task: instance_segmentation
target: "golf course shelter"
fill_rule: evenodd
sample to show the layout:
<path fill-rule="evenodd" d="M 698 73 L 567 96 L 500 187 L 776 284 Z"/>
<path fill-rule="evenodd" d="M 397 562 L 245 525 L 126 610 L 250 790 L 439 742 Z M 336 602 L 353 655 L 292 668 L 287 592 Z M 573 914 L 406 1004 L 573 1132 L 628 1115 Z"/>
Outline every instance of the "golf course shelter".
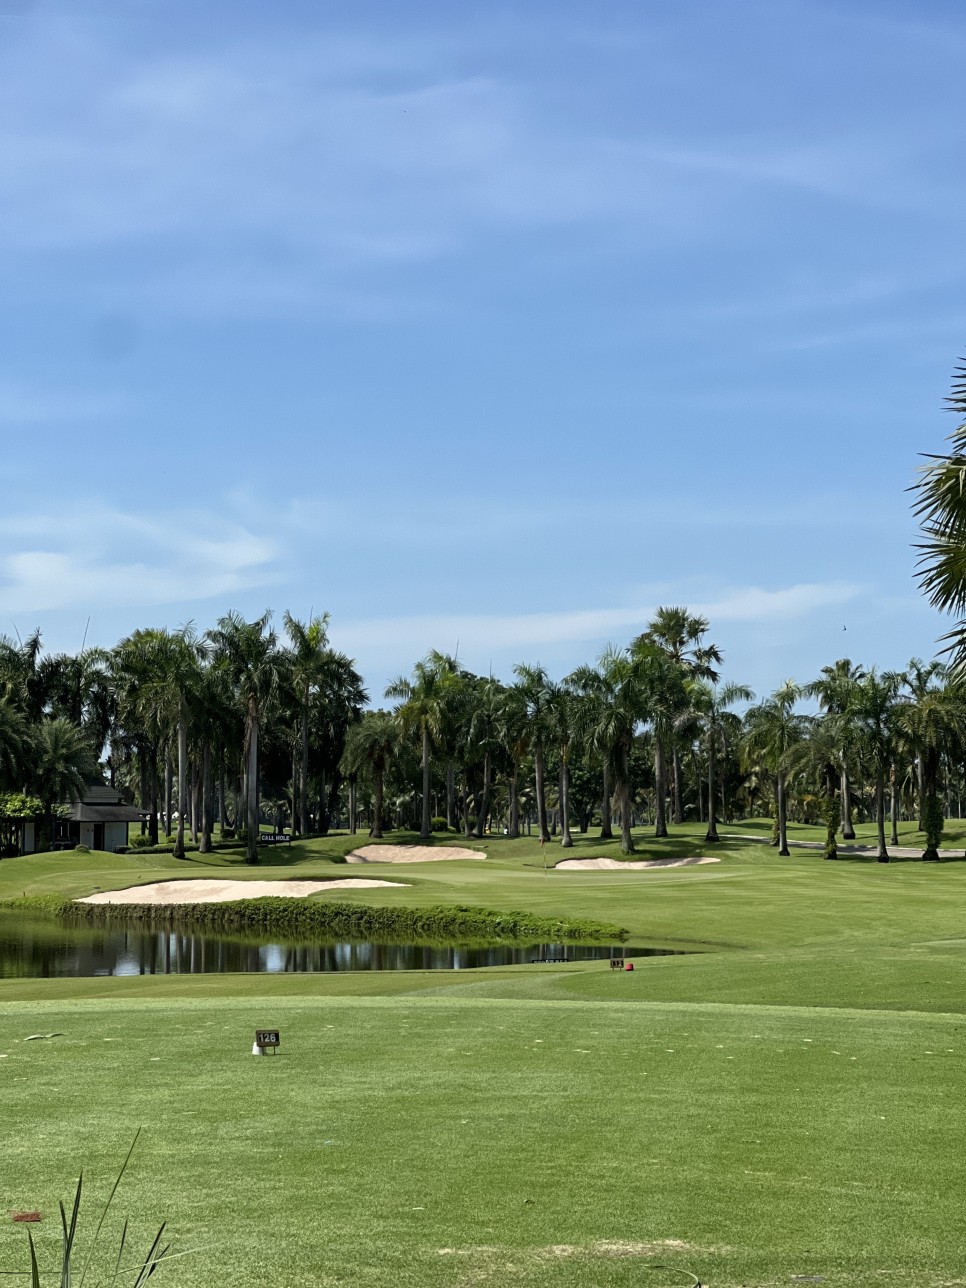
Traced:
<path fill-rule="evenodd" d="M 81 843 L 92 849 L 111 851 L 128 844 L 129 828 L 132 823 L 141 823 L 146 816 L 142 811 L 127 803 L 117 789 L 103 784 L 86 787 L 82 799 L 70 805 L 67 816 L 56 820 L 54 844 L 56 848 L 70 848 Z M 23 853 L 33 853 L 36 849 L 40 821 L 31 820 L 24 823 Z"/>

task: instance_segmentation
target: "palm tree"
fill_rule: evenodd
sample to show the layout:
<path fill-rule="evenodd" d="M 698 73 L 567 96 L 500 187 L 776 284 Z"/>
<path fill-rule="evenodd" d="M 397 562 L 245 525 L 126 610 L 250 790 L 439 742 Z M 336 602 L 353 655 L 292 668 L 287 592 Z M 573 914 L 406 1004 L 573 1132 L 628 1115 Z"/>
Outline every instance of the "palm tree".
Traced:
<path fill-rule="evenodd" d="M 297 805 L 293 810 L 299 832 L 304 836 L 309 832 L 308 814 L 309 735 L 310 701 L 312 689 L 319 681 L 328 645 L 328 633 L 329 615 L 314 616 L 306 625 L 286 611 L 282 620 L 291 644 L 292 677 L 300 703 L 299 733 L 300 745 L 299 779 L 296 792 Z"/>
<path fill-rule="evenodd" d="M 602 779 L 601 804 L 601 839 L 612 839 L 613 835 L 611 811 L 611 766 L 609 749 L 599 744 L 597 737 L 598 731 L 602 726 L 604 711 L 610 698 L 606 676 L 601 663 L 596 666 L 580 666 L 566 678 L 565 682 L 576 696 L 575 719 L 583 742 L 597 752 L 600 756 Z"/>
<path fill-rule="evenodd" d="M 961 674 L 966 664 L 966 546 L 966 373 L 966 362 L 960 362 L 954 373 L 951 395 L 947 399 L 947 405 L 960 422 L 948 437 L 951 448 L 948 454 L 928 455 L 914 489 L 917 495 L 913 510 L 920 522 L 924 539 L 919 544 L 919 581 L 931 605 L 945 612 L 959 614 L 960 620 L 945 637 L 954 670 Z"/>
<path fill-rule="evenodd" d="M 675 747 L 682 720 L 688 713 L 688 699 L 685 681 L 688 673 L 686 667 L 674 658 L 670 652 L 644 634 L 631 644 L 631 656 L 638 659 L 642 664 L 641 676 L 647 691 L 647 716 L 653 732 L 655 783 L 655 836 L 662 839 L 668 836 L 666 807 L 668 791 L 667 778 L 667 752 Z"/>
<path fill-rule="evenodd" d="M 560 756 L 559 779 L 559 807 L 561 827 L 561 848 L 572 848 L 573 842 L 570 827 L 570 758 L 574 736 L 574 716 L 575 696 L 566 686 L 552 683 L 548 685 L 549 707 L 549 722 Z"/>
<path fill-rule="evenodd" d="M 37 729 L 33 740 L 31 781 L 33 789 L 43 803 L 44 811 L 46 845 L 51 845 L 53 838 L 54 805 L 78 801 L 83 795 L 87 782 L 97 777 L 97 765 L 88 740 L 74 722 L 65 717 L 55 717 L 42 722 Z"/>
<path fill-rule="evenodd" d="M 805 738 L 790 750 L 788 762 L 790 773 L 802 773 L 812 782 L 818 781 L 822 795 L 822 815 L 827 828 L 823 859 L 834 860 L 838 857 L 836 841 L 836 832 L 841 823 L 841 814 L 836 794 L 840 786 L 840 772 L 842 737 L 837 725 L 844 717 L 839 715 L 826 715 L 822 717 L 806 717 Z"/>
<path fill-rule="evenodd" d="M 764 701 L 751 709 L 746 713 L 743 752 L 746 763 L 752 764 L 758 759 L 774 775 L 776 787 L 777 836 L 780 857 L 788 857 L 786 781 L 793 747 L 803 739 L 807 727 L 802 717 L 794 713 L 794 707 L 802 694 L 801 688 L 789 680 Z"/>
<path fill-rule="evenodd" d="M 178 785 L 178 827 L 173 857 L 180 859 L 185 858 L 185 823 L 188 811 L 188 750 L 189 724 L 199 707 L 199 693 L 202 661 L 206 655 L 205 646 L 190 623 L 171 634 L 165 629 L 142 632 L 139 642 L 148 669 L 140 687 L 138 701 L 141 711 L 151 719 L 170 737 L 176 738 Z"/>
<path fill-rule="evenodd" d="M 703 642 L 710 625 L 706 618 L 692 614 L 684 607 L 660 607 L 647 629 L 634 643 L 645 640 L 657 644 L 676 667 L 680 668 L 688 680 L 702 679 L 715 684 L 719 677 L 717 668 L 723 661 L 719 646 Z M 673 823 L 683 823 L 682 780 L 679 739 L 675 738 L 671 744 L 672 758 L 672 783 Z"/>
<path fill-rule="evenodd" d="M 902 680 L 900 674 L 887 672 L 880 675 L 873 667 L 856 686 L 849 706 L 844 714 L 855 728 L 860 759 L 873 771 L 879 862 L 889 862 L 885 836 L 885 780 L 894 754 L 896 726 L 896 703 Z"/>
<path fill-rule="evenodd" d="M 542 842 L 548 842 L 550 838 L 547 817 L 545 778 L 546 748 L 553 738 L 552 713 L 553 687 L 545 670 L 539 666 L 520 664 L 513 668 L 518 681 L 518 688 L 523 701 L 528 725 L 528 743 L 534 759 L 534 781 L 539 835 Z"/>
<path fill-rule="evenodd" d="M 867 675 L 862 666 L 853 664 L 849 658 L 843 658 L 836 661 L 833 665 L 822 668 L 820 678 L 803 687 L 803 696 L 817 697 L 822 708 L 829 716 L 840 716 L 847 711 L 854 698 L 856 685 Z M 835 722 L 842 735 L 839 756 L 842 834 L 844 840 L 855 840 L 855 834 L 852 817 L 851 782 L 849 770 L 849 745 L 852 728 L 848 720 Z"/>
<path fill-rule="evenodd" d="M 631 821 L 630 759 L 636 733 L 641 724 L 651 715 L 654 695 L 660 688 L 660 679 L 666 670 L 667 660 L 658 647 L 647 641 L 638 641 L 632 650 L 609 647 L 600 656 L 597 668 L 579 668 L 568 678 L 574 686 L 594 694 L 594 701 L 586 710 L 586 722 L 583 726 L 583 734 L 603 757 L 613 773 L 621 820 L 621 853 L 634 854 Z"/>
<path fill-rule="evenodd" d="M 268 611 L 259 618 L 247 623 L 238 613 L 229 613 L 219 619 L 217 627 L 208 634 L 214 650 L 214 662 L 229 678 L 244 716 L 246 785 L 247 849 L 246 862 L 253 864 L 258 862 L 259 813 L 258 808 L 259 735 L 262 722 L 279 683 L 281 669 L 277 649 L 277 636 L 267 627 L 272 614 Z"/>
<path fill-rule="evenodd" d="M 930 682 L 935 677 L 945 678 L 946 668 L 937 663 L 925 667 L 914 658 L 908 671 L 901 679 L 911 692 L 896 708 L 896 731 L 906 737 L 916 756 L 920 824 L 926 835 L 926 844 L 922 858 L 926 861 L 939 861 L 938 847 L 943 829 L 943 812 L 938 797 L 939 766 L 943 753 L 959 752 L 966 740 L 966 705 L 961 688 L 955 684 L 937 685 Z"/>
<path fill-rule="evenodd" d="M 475 837 L 482 838 L 486 820 L 489 814 L 492 788 L 493 757 L 501 748 L 501 726 L 504 709 L 504 688 L 498 682 L 491 678 L 481 686 L 476 704 L 470 716 L 467 734 L 467 742 L 474 751 L 483 754 L 483 781 L 482 792 L 476 813 Z"/>
<path fill-rule="evenodd" d="M 442 736 L 448 712 L 446 702 L 448 689 L 452 685 L 457 669 L 453 659 L 432 651 L 424 660 L 416 664 L 411 678 L 398 677 L 385 688 L 385 697 L 402 702 L 395 714 L 404 735 L 418 738 L 421 752 L 422 786 L 421 839 L 429 839 L 431 835 L 431 754 L 434 743 Z"/>
<path fill-rule="evenodd" d="M 24 766 L 24 753 L 27 742 L 27 725 L 23 716 L 12 699 L 5 695 L 0 698 L 0 787 L 12 787 L 22 782 L 22 773 Z"/>
<path fill-rule="evenodd" d="M 519 807 L 520 803 L 519 780 L 520 766 L 529 748 L 529 725 L 527 713 L 527 703 L 520 683 L 503 688 L 499 717 L 499 736 L 508 753 L 511 767 L 508 788 L 508 803 L 507 834 L 510 839 L 516 839 L 519 835 Z"/>
<path fill-rule="evenodd" d="M 398 721 L 389 712 L 379 711 L 366 711 L 359 723 L 352 726 L 348 733 L 342 760 L 345 773 L 357 774 L 366 768 L 371 772 L 374 785 L 374 799 L 371 824 L 369 835 L 374 839 L 382 839 L 382 826 L 385 771 L 390 760 L 396 753 L 399 729 Z"/>
<path fill-rule="evenodd" d="M 716 756 L 718 748 L 723 744 L 725 735 L 725 715 L 735 702 L 751 702 L 754 698 L 753 692 L 746 686 L 730 683 L 720 687 L 706 680 L 691 680 L 688 686 L 692 705 L 702 725 L 707 753 L 708 771 L 708 824 L 705 840 L 709 843 L 717 843 L 719 839 L 716 824 L 715 790 L 717 778 Z"/>

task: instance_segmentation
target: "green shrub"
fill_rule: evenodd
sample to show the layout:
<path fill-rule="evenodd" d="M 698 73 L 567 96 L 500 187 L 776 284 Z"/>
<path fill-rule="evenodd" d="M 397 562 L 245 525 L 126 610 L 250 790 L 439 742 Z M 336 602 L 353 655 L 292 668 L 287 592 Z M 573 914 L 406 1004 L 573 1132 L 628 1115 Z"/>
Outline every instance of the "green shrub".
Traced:
<path fill-rule="evenodd" d="M 86 845 L 81 843 L 74 846 L 74 852 L 77 853 L 89 854 L 91 852 L 90 848 Z"/>
<path fill-rule="evenodd" d="M 588 943 L 618 943 L 626 941 L 629 932 L 616 924 L 585 918 L 540 917 L 524 911 L 503 911 L 475 906 L 413 908 L 372 906 L 321 900 L 274 897 L 207 904 L 160 905 L 146 904 L 81 904 L 55 896 L 17 898 L 2 905 L 55 915 L 69 924 L 104 926 L 125 923 L 157 928 L 241 934 L 271 934 L 306 940 L 357 940 L 410 943 L 435 943 L 458 940 L 493 944 L 510 941 Z"/>
<path fill-rule="evenodd" d="M 431 820 L 431 830 L 434 832 L 447 832 L 449 829 L 446 818 L 439 816 L 434 816 Z"/>
<path fill-rule="evenodd" d="M 141 849 L 152 845 L 150 833 L 146 832 L 136 834 L 130 838 L 129 844 L 131 849 Z"/>

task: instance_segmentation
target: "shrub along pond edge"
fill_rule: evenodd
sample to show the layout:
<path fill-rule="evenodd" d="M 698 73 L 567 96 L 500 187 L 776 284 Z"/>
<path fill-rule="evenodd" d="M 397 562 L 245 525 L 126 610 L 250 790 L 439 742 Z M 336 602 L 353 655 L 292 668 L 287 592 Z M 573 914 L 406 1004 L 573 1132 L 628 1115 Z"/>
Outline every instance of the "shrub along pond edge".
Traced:
<path fill-rule="evenodd" d="M 626 942 L 629 931 L 613 923 L 581 918 L 545 918 L 523 911 L 501 911 L 478 906 L 395 908 L 325 900 L 296 900 L 276 897 L 201 904 L 160 905 L 150 904 L 83 904 L 53 896 L 35 896 L 1 902 L 0 908 L 55 916 L 68 924 L 101 927 L 123 924 L 162 929 L 321 938 L 417 942 L 468 940 L 494 944 L 509 941 L 603 944 Z"/>

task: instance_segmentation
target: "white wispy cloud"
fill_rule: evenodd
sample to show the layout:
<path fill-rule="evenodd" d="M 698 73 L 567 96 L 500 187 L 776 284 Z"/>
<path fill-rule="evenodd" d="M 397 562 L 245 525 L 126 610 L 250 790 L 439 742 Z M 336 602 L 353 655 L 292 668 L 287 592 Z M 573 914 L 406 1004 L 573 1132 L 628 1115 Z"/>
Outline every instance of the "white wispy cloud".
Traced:
<path fill-rule="evenodd" d="M 537 647 L 572 642 L 604 641 L 612 637 L 622 639 L 644 629 L 660 601 L 638 606 L 514 614 L 438 614 L 362 619 L 336 624 L 334 631 L 341 647 L 362 653 L 389 648 L 397 656 L 418 656 L 435 647 L 452 647 L 451 641 L 459 640 L 462 647 L 476 650 Z M 715 621 L 770 623 L 796 620 L 826 608 L 851 602 L 863 593 L 863 587 L 849 582 L 800 584 L 771 590 L 757 587 L 734 588 L 707 602 L 690 604 L 690 609 Z"/>
<path fill-rule="evenodd" d="M 0 611 L 10 614 L 83 608 L 88 610 L 168 604 L 177 605 L 236 593 L 272 581 L 279 552 L 276 542 L 237 523 L 198 512 L 169 510 L 157 516 L 145 517 L 110 509 L 68 506 L 54 514 L 35 513 L 4 518 L 0 531 L 9 552 L 0 557 Z"/>

